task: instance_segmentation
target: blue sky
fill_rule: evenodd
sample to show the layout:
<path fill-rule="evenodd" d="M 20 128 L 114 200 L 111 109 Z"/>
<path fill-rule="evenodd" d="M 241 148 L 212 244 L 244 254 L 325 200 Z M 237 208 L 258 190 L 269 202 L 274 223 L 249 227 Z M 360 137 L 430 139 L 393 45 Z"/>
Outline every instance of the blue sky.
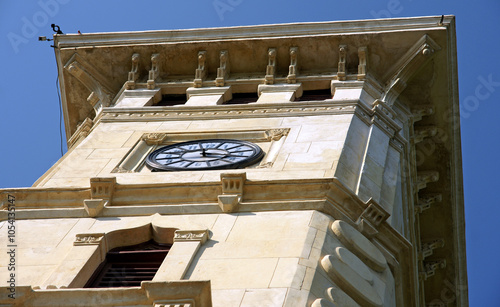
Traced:
<path fill-rule="evenodd" d="M 29 186 L 61 157 L 59 129 L 59 106 L 56 88 L 56 66 L 54 54 L 49 42 L 38 42 L 38 36 L 52 37 L 51 23 L 59 24 L 64 33 L 132 31 L 232 26 L 277 23 L 346 20 L 455 14 L 457 19 L 458 60 L 461 111 L 463 168 L 464 174 L 469 290 L 470 306 L 500 306 L 499 276 L 500 270 L 497 259 L 500 252 L 500 243 L 497 238 L 496 219 L 500 214 L 500 203 L 495 193 L 499 184 L 500 164 L 497 159 L 500 151 L 500 122 L 497 118 L 500 113 L 500 62 L 498 58 L 500 46 L 500 4 L 499 0 L 449 1 L 405 0 L 359 1 L 312 0 L 308 1 L 217 0 L 149 1 L 41 0 L 37 1 L 0 1 L 0 49 L 3 62 L 0 66 L 0 188 Z M 479 89 L 486 82 L 490 84 Z"/>

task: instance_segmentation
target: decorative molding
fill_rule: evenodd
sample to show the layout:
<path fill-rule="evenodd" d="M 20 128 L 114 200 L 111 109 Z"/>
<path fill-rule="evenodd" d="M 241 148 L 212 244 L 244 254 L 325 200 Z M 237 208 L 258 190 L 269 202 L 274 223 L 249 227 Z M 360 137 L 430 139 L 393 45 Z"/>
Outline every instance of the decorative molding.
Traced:
<path fill-rule="evenodd" d="M 292 84 L 298 83 L 297 82 L 297 76 L 299 72 L 298 63 L 298 47 L 290 47 L 290 52 L 289 50 L 290 55 L 290 59 L 289 72 L 287 78 L 287 83 Z"/>
<path fill-rule="evenodd" d="M 377 234 L 379 232 L 378 229 L 380 227 L 381 223 L 385 221 L 389 218 L 390 214 L 381 206 L 374 200 L 371 198 L 366 202 L 367 206 L 366 209 L 363 211 L 356 222 L 359 231 L 366 236 L 370 238 Z"/>
<path fill-rule="evenodd" d="M 105 235 L 104 233 L 84 233 L 82 234 L 77 234 L 74 242 L 73 243 L 74 246 L 87 245 L 100 245 Z"/>
<path fill-rule="evenodd" d="M 198 62 L 198 67 L 195 72 L 195 78 L 193 83 L 193 87 L 197 88 L 201 88 L 203 82 L 206 77 L 207 73 L 206 66 L 206 51 L 199 51 L 198 54 L 197 58 Z"/>
<path fill-rule="evenodd" d="M 345 81 L 346 79 L 346 65 L 347 45 L 339 45 L 339 59 L 338 63 L 337 80 L 341 81 Z"/>
<path fill-rule="evenodd" d="M 96 114 L 100 113 L 103 107 L 107 107 L 110 105 L 111 99 L 114 95 L 111 89 L 113 87 L 108 84 L 105 77 L 76 53 L 75 53 L 65 65 L 64 67 L 67 71 L 81 82 L 91 92 L 87 100 L 92 106 L 96 112 Z"/>
<path fill-rule="evenodd" d="M 68 141 L 68 148 L 70 149 L 80 141 L 84 139 L 89 135 L 90 131 L 93 126 L 93 120 L 88 117 L 77 127 L 77 130 L 76 130 Z"/>
<path fill-rule="evenodd" d="M 174 234 L 174 242 L 185 242 L 198 241 L 202 243 L 200 244 L 204 244 L 208 238 L 208 230 L 176 230 Z"/>
<path fill-rule="evenodd" d="M 125 85 L 125 89 L 130 90 L 135 89 L 136 84 L 135 84 L 138 78 L 139 60 L 140 56 L 138 53 L 134 53 L 132 56 L 131 60 L 132 64 L 131 70 L 128 74 L 128 79 Z"/>
<path fill-rule="evenodd" d="M 246 179 L 246 171 L 241 173 L 220 173 L 222 188 L 222 195 L 218 195 L 218 202 L 219 206 L 223 212 L 237 212 L 243 197 L 243 187 L 245 183 Z"/>
<path fill-rule="evenodd" d="M 229 54 L 227 50 L 224 50 L 220 52 L 220 57 L 219 55 L 220 61 L 220 65 L 218 69 L 217 70 L 217 77 L 215 83 L 215 85 L 219 87 L 225 85 L 225 80 L 229 77 L 230 69 Z"/>
<path fill-rule="evenodd" d="M 282 137 L 287 136 L 290 130 L 290 128 L 281 128 L 277 129 L 270 129 L 265 131 L 266 137 L 267 135 L 267 140 L 271 141 L 272 140 L 277 141 L 281 139 Z"/>
<path fill-rule="evenodd" d="M 195 301 L 192 299 L 182 299 L 178 300 L 166 300 L 156 301 L 153 303 L 153 307 L 195 307 Z"/>
<path fill-rule="evenodd" d="M 425 34 L 408 50 L 406 54 L 399 59 L 388 71 L 388 73 L 381 80 L 388 80 L 388 85 L 381 99 L 391 106 L 392 106 L 399 95 L 406 87 L 408 82 L 415 73 L 421 68 L 434 56 L 435 52 L 441 49 L 439 45 L 426 34 Z"/>
<path fill-rule="evenodd" d="M 151 68 L 149 72 L 147 83 L 147 89 L 154 89 L 156 86 L 156 82 L 159 77 L 160 73 L 160 67 L 159 60 L 160 62 L 160 57 L 159 53 L 153 53 L 151 57 Z"/>
<path fill-rule="evenodd" d="M 264 83 L 267 84 L 274 84 L 274 80 L 276 71 L 276 48 L 269 48 L 268 51 L 268 64 L 266 69 L 266 73 Z"/>
<path fill-rule="evenodd" d="M 165 133 L 146 133 L 141 136 L 141 140 L 145 142 L 149 146 L 162 144 L 166 139 L 167 138 L 167 134 Z"/>
<path fill-rule="evenodd" d="M 314 104 L 309 103 L 305 104 L 295 102 L 291 103 L 264 104 L 216 106 L 193 107 L 185 106 L 173 108 L 167 107 L 152 107 L 132 108 L 105 108 L 100 122 L 123 122 L 132 121 L 136 122 L 147 121 L 165 121 L 166 119 L 179 120 L 186 120 L 207 119 L 207 117 L 214 119 L 247 118 L 257 118 L 279 116 L 287 117 L 294 116 L 323 115 L 348 114 L 354 114 L 358 100 L 355 100 L 342 102 Z"/>

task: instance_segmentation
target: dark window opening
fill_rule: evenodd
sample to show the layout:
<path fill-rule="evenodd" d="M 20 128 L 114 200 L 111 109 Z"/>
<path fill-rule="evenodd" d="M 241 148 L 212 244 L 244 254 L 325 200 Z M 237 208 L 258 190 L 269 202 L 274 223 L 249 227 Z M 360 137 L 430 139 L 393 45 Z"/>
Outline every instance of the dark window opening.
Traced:
<path fill-rule="evenodd" d="M 321 90 L 313 90 L 303 91 L 303 95 L 299 98 L 294 101 L 320 101 L 330 99 L 332 99 L 331 89 L 323 89 Z"/>
<path fill-rule="evenodd" d="M 162 95 L 162 100 L 157 103 L 156 106 L 171 106 L 185 104 L 187 100 L 186 98 L 186 94 L 170 94 L 166 95 Z"/>
<path fill-rule="evenodd" d="M 151 281 L 156 273 L 167 254 L 171 246 L 170 244 L 160 244 L 152 240 L 137 245 L 114 248 L 107 253 L 105 261 L 100 265 L 84 287 L 85 288 L 127 287 L 139 287 L 142 281 Z"/>
<path fill-rule="evenodd" d="M 244 104 L 256 102 L 258 100 L 258 96 L 257 93 L 233 93 L 232 95 L 232 99 L 224 103 L 225 104 L 233 105 L 234 104 Z"/>

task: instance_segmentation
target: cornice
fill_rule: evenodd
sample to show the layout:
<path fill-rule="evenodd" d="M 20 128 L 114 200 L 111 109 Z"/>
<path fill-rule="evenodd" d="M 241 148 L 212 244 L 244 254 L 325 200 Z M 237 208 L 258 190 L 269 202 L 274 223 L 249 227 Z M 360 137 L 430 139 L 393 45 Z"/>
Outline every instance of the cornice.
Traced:
<path fill-rule="evenodd" d="M 152 107 L 130 108 L 104 108 L 100 122 L 162 121 L 169 120 L 221 119 L 243 118 L 256 118 L 281 116 L 285 117 L 296 116 L 326 115 L 345 114 L 353 114 L 358 103 L 356 99 L 339 102 L 332 101 L 316 102 L 297 102 L 265 104 L 265 105 L 256 104 L 236 105 L 202 106 L 191 107 L 187 106 L 171 107 Z"/>
<path fill-rule="evenodd" d="M 118 45 L 122 46 L 144 44 L 161 43 L 219 41 L 245 39 L 243 40 L 254 39 L 288 37 L 303 37 L 336 35 L 340 34 L 344 35 L 407 30 L 416 30 L 442 28 L 447 28 L 455 16 L 447 15 L 440 25 L 441 16 L 418 17 L 387 19 L 323 22 L 277 24 L 250 26 L 244 26 L 221 28 L 212 28 L 181 30 L 144 31 L 136 32 L 94 33 L 79 35 L 75 34 L 55 35 L 55 45 L 59 48 L 75 48 L 89 46 L 109 46 Z"/>

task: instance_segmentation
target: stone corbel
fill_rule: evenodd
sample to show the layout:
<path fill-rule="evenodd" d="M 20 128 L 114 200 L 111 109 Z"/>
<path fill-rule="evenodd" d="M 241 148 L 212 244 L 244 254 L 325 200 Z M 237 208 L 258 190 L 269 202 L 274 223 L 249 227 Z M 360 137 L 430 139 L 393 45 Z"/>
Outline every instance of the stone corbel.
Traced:
<path fill-rule="evenodd" d="M 418 204 L 414 207 L 415 213 L 421 213 L 426 210 L 430 208 L 435 202 L 441 202 L 442 200 L 442 195 L 440 194 L 428 194 L 421 196 L 419 194 L 419 197 Z"/>
<path fill-rule="evenodd" d="M 207 75 L 205 64 L 206 66 L 206 51 L 200 51 L 199 50 L 197 59 L 198 61 L 198 67 L 195 72 L 195 78 L 193 83 L 193 87 L 197 88 L 201 88 L 203 82 L 206 77 L 206 73 Z"/>
<path fill-rule="evenodd" d="M 221 173 L 222 195 L 218 195 L 218 202 L 220 207 L 223 212 L 227 213 L 239 211 L 238 210 L 243 197 L 243 187 L 246 180 L 246 173 L 244 172 L 242 173 Z"/>
<path fill-rule="evenodd" d="M 386 221 L 390 215 L 387 211 L 371 198 L 366 202 L 367 206 L 366 209 L 363 211 L 356 222 L 358 230 L 366 236 L 370 238 L 374 236 L 378 233 L 378 229 L 382 222 Z"/>
<path fill-rule="evenodd" d="M 358 73 L 357 80 L 364 80 L 366 76 L 367 58 L 367 47 L 359 47 L 358 50 L 358 57 L 359 61 L 358 68 Z"/>
<path fill-rule="evenodd" d="M 138 53 L 134 53 L 131 58 L 132 64 L 131 70 L 128 74 L 128 80 L 125 87 L 128 91 L 129 90 L 135 89 L 136 82 L 138 78 L 139 59 L 140 55 Z"/>
<path fill-rule="evenodd" d="M 417 190 L 420 190 L 426 188 L 428 183 L 435 182 L 439 181 L 439 172 L 437 171 L 418 171 L 417 176 Z"/>
<path fill-rule="evenodd" d="M 159 145 L 163 143 L 166 139 L 167 138 L 167 134 L 165 133 L 146 133 L 142 135 L 141 140 L 145 142 L 149 146 L 155 145 Z"/>
<path fill-rule="evenodd" d="M 423 271 L 419 273 L 419 278 L 424 281 L 428 279 L 430 277 L 434 275 L 435 275 L 435 271 L 440 268 L 440 269 L 444 269 L 446 266 L 446 260 L 442 259 L 443 260 L 431 261 L 425 261 L 423 267 Z"/>
<path fill-rule="evenodd" d="M 265 80 L 265 84 L 274 84 L 275 75 L 276 69 L 276 48 L 269 48 L 268 51 L 268 64 L 266 70 Z"/>
<path fill-rule="evenodd" d="M 157 53 L 151 55 L 151 69 L 149 72 L 149 74 L 147 82 L 147 88 L 151 90 L 155 88 L 156 86 L 156 82 L 160 74 L 160 55 Z"/>
<path fill-rule="evenodd" d="M 67 71 L 81 82 L 91 92 L 87 100 L 92 106 L 96 112 L 96 115 L 100 113 L 103 107 L 109 106 L 113 95 L 111 90 L 112 86 L 107 82 L 106 78 L 99 73 L 96 69 L 89 64 L 82 58 L 75 53 L 65 65 L 64 67 Z"/>
<path fill-rule="evenodd" d="M 289 72 L 287 78 L 287 83 L 291 84 L 295 84 L 298 73 L 298 47 L 290 47 L 290 59 Z"/>
<path fill-rule="evenodd" d="M 434 250 L 437 248 L 443 248 L 445 243 L 444 239 L 440 238 L 432 241 L 423 243 L 420 251 L 418 257 L 419 255 L 419 260 L 423 260 L 428 257 L 432 255 Z"/>
<path fill-rule="evenodd" d="M 416 127 L 414 131 L 414 135 L 412 139 L 414 144 L 420 143 L 421 142 L 425 139 L 436 135 L 438 130 L 436 126 L 427 126 L 423 127 Z"/>
<path fill-rule="evenodd" d="M 84 207 L 87 213 L 91 217 L 95 217 L 99 215 L 102 211 L 105 206 L 110 204 L 112 199 L 113 192 L 116 184 L 116 177 L 95 177 L 90 179 L 91 193 L 91 199 L 84 199 Z"/>
<path fill-rule="evenodd" d="M 337 76 L 337 80 L 342 81 L 346 80 L 346 67 L 347 49 L 347 45 L 339 45 L 339 58 Z"/>
<path fill-rule="evenodd" d="M 404 89 L 409 81 L 418 71 L 421 68 L 432 58 L 436 51 L 441 50 L 440 46 L 431 39 L 428 35 L 425 35 L 414 44 L 406 54 L 389 69 L 387 74 L 381 80 L 389 80 L 382 98 L 388 105 L 392 106 L 397 98 Z"/>
<path fill-rule="evenodd" d="M 215 82 L 217 87 L 221 87 L 225 85 L 225 81 L 229 76 L 230 71 L 230 67 L 229 56 L 228 51 L 224 50 L 220 52 L 220 65 L 218 69 L 217 70 L 217 75 L 216 82 Z"/>
<path fill-rule="evenodd" d="M 421 106 L 416 106 L 411 108 L 412 118 L 413 123 L 422 120 L 423 117 L 426 116 L 432 115 L 434 113 L 433 106 L 431 105 L 419 105 Z"/>

